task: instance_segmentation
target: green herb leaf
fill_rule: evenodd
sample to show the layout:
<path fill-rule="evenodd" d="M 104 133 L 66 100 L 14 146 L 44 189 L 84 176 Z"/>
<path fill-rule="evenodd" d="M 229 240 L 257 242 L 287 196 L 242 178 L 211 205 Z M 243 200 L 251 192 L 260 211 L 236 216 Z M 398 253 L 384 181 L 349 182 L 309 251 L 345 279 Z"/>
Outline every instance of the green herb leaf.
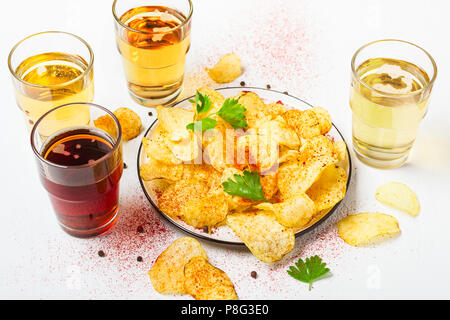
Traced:
<path fill-rule="evenodd" d="M 208 95 L 203 95 L 198 91 L 197 90 L 195 97 L 195 99 L 191 99 L 189 100 L 190 102 L 195 104 L 196 106 L 197 114 L 199 114 L 207 112 L 211 107 L 212 103 Z"/>
<path fill-rule="evenodd" d="M 186 127 L 186 129 L 201 132 L 205 132 L 203 131 L 209 130 L 214 128 L 217 121 L 214 119 L 207 117 L 189 124 Z"/>
<path fill-rule="evenodd" d="M 244 198 L 258 201 L 259 200 L 265 200 L 260 180 L 260 176 L 258 172 L 254 172 L 245 170 L 242 176 L 237 174 L 234 175 L 234 181 L 231 177 L 226 181 L 222 183 L 225 192 L 231 195 L 236 195 Z"/>
<path fill-rule="evenodd" d="M 231 98 L 227 98 L 224 102 L 221 108 L 217 113 L 220 117 L 231 125 L 234 129 L 238 129 L 247 127 L 248 125 L 245 119 L 245 114 L 246 108 L 237 102 L 238 100 Z"/>
<path fill-rule="evenodd" d="M 302 259 L 297 260 L 296 267 L 292 266 L 286 271 L 290 276 L 298 280 L 309 284 L 309 290 L 311 290 L 312 282 L 320 278 L 331 271 L 326 267 L 326 263 L 323 263 L 321 258 L 316 255 L 306 259 L 305 263 Z"/>

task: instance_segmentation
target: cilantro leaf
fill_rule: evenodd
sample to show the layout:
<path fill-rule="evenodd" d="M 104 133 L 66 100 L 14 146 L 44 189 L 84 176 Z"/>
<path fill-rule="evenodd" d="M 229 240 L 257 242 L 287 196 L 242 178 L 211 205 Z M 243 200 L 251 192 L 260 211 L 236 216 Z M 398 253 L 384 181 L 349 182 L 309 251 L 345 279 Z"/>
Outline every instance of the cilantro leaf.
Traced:
<path fill-rule="evenodd" d="M 217 120 L 210 118 L 207 117 L 189 124 L 186 127 L 186 129 L 201 132 L 205 132 L 203 131 L 209 130 L 214 128 L 217 121 Z"/>
<path fill-rule="evenodd" d="M 239 196 L 243 198 L 254 200 L 265 200 L 260 180 L 260 176 L 258 172 L 254 172 L 245 170 L 242 176 L 237 174 L 233 175 L 234 179 L 230 178 L 226 181 L 222 183 L 225 192 L 231 195 L 235 195 Z"/>
<path fill-rule="evenodd" d="M 220 109 L 217 113 L 220 117 L 231 125 L 234 129 L 238 129 L 247 127 L 248 125 L 245 119 L 245 114 L 246 108 L 237 102 L 238 100 L 231 98 L 227 98 Z"/>
<path fill-rule="evenodd" d="M 292 266 L 286 271 L 290 276 L 298 280 L 309 284 L 309 290 L 311 290 L 312 282 L 320 278 L 326 274 L 329 273 L 330 269 L 326 268 L 326 263 L 323 263 L 321 258 L 316 255 L 306 259 L 305 263 L 302 259 L 297 260 L 296 267 Z"/>
<path fill-rule="evenodd" d="M 208 95 L 203 95 L 198 91 L 197 90 L 195 97 L 195 99 L 191 99 L 189 100 L 190 102 L 195 104 L 197 112 L 197 114 L 199 114 L 207 112 L 211 107 L 212 103 Z"/>

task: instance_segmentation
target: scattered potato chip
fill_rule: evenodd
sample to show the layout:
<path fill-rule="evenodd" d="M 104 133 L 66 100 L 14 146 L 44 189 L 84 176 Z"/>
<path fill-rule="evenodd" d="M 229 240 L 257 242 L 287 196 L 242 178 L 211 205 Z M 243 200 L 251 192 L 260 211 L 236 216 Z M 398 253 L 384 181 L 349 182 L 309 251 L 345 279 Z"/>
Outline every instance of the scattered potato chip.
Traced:
<path fill-rule="evenodd" d="M 337 160 L 332 142 L 324 136 L 320 135 L 309 140 L 303 145 L 300 151 L 299 156 L 294 162 L 288 162 L 282 165 L 278 172 L 278 186 L 281 194 L 285 199 L 290 198 L 291 193 L 303 193 L 307 191 L 315 181 L 319 178 L 321 173 L 330 165 L 336 164 Z"/>
<path fill-rule="evenodd" d="M 280 224 L 273 215 L 263 211 L 256 212 L 245 212 L 232 214 L 227 216 L 227 224 L 234 232 L 246 245 L 253 254 L 260 260 L 266 263 L 271 263 L 280 260 L 282 257 L 293 249 L 295 243 L 295 239 L 293 230 L 285 227 Z"/>
<path fill-rule="evenodd" d="M 131 140 L 139 135 L 142 124 L 140 117 L 132 110 L 128 108 L 120 108 L 113 112 L 118 120 L 122 128 L 122 134 L 124 141 Z"/>
<path fill-rule="evenodd" d="M 182 237 L 175 241 L 160 254 L 148 274 L 155 290 L 163 294 L 177 293 L 184 294 L 186 291 L 184 286 L 185 282 L 184 269 L 186 264 L 194 257 L 202 257 L 202 259 L 207 259 L 206 253 L 199 242 L 193 238 L 189 237 Z"/>
<path fill-rule="evenodd" d="M 228 206 L 224 191 L 220 190 L 207 194 L 207 195 L 199 199 L 192 199 L 183 207 L 183 220 L 188 224 L 196 228 L 201 228 L 205 226 L 212 227 L 224 221 L 228 213 Z"/>
<path fill-rule="evenodd" d="M 417 216 L 420 211 L 420 206 L 419 201 L 417 197 L 414 193 L 407 185 L 397 182 L 390 182 L 379 187 L 376 191 L 375 197 L 378 201 L 382 203 L 403 211 L 408 213 L 413 216 Z"/>
<path fill-rule="evenodd" d="M 185 281 L 184 283 L 185 291 L 197 300 L 237 300 L 238 298 L 234 288 L 234 285 L 225 272 L 211 265 L 205 257 L 199 256 L 193 258 L 184 266 L 184 273 Z"/>
<path fill-rule="evenodd" d="M 161 178 L 166 179 L 172 181 L 177 181 L 182 179 L 184 166 L 180 164 L 178 165 L 169 165 L 163 162 L 150 158 L 149 162 L 146 163 L 140 166 L 140 175 L 143 180 L 148 181 Z"/>
<path fill-rule="evenodd" d="M 391 237 L 400 233 L 399 225 L 396 219 L 390 215 L 378 213 L 358 213 L 360 214 L 350 215 L 338 222 L 338 235 L 348 244 L 354 246 L 366 245 L 378 242 L 388 237 Z"/>
<path fill-rule="evenodd" d="M 344 198 L 346 191 L 347 174 L 343 168 L 333 165 L 329 165 L 323 172 L 318 180 L 308 189 L 307 194 L 312 200 L 315 204 L 316 210 L 319 211 L 325 210 L 332 207 Z"/>
<path fill-rule="evenodd" d="M 116 124 L 112 117 L 108 115 L 104 115 L 102 116 L 101 116 L 95 120 L 94 121 L 94 125 L 98 128 L 108 133 L 113 137 L 117 137 L 117 133 Z"/>
<path fill-rule="evenodd" d="M 316 210 L 314 202 L 305 194 L 298 194 L 293 197 L 282 202 L 273 204 L 267 202 L 256 205 L 255 207 L 259 209 L 273 212 L 278 222 L 284 226 L 290 228 L 299 228 L 305 226 L 311 219 Z"/>
<path fill-rule="evenodd" d="M 214 67 L 210 69 L 206 68 L 206 72 L 207 71 L 211 79 L 218 83 L 227 83 L 231 82 L 241 75 L 241 61 L 238 55 L 234 53 L 230 53 L 223 56 L 219 61 Z"/>
<path fill-rule="evenodd" d="M 158 106 L 156 109 L 159 123 L 164 130 L 168 132 L 170 141 L 179 142 L 190 138 L 190 132 L 186 128 L 186 126 L 194 121 L 194 111 L 186 110 L 181 108 L 173 107 L 168 107 Z"/>
<path fill-rule="evenodd" d="M 158 205 L 161 210 L 166 214 L 173 218 L 183 218 L 183 207 L 190 201 L 197 199 L 201 199 L 207 193 L 209 189 L 207 184 L 203 181 L 187 180 L 180 180 L 175 183 L 167 188 L 158 199 Z"/>

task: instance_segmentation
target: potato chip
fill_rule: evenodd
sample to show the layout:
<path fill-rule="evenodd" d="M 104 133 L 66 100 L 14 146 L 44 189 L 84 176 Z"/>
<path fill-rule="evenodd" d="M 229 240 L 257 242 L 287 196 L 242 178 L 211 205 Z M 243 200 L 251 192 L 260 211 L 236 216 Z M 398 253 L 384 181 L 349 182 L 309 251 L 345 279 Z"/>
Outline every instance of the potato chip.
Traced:
<path fill-rule="evenodd" d="M 118 120 L 122 128 L 122 136 L 124 141 L 128 141 L 136 137 L 140 134 L 142 123 L 140 118 L 135 112 L 128 108 L 120 108 L 113 112 Z"/>
<path fill-rule="evenodd" d="M 321 173 L 330 165 L 334 165 L 337 161 L 332 142 L 324 136 L 319 135 L 307 141 L 301 148 L 298 159 L 293 162 L 284 163 L 280 168 L 278 172 L 278 186 L 281 194 L 285 199 L 290 198 L 291 193 L 303 193 L 307 191 L 315 181 L 319 178 Z"/>
<path fill-rule="evenodd" d="M 149 162 L 146 163 L 140 166 L 140 175 L 143 180 L 148 181 L 161 178 L 166 179 L 172 181 L 177 181 L 182 179 L 184 169 L 183 165 L 169 165 L 163 162 L 150 158 Z"/>
<path fill-rule="evenodd" d="M 206 112 L 199 115 L 198 116 L 199 120 L 213 113 L 215 113 L 219 111 L 223 104 L 225 100 L 225 99 L 221 93 L 211 88 L 207 87 L 202 87 L 197 90 L 203 95 L 207 95 L 209 98 L 212 104 L 211 108 Z"/>
<path fill-rule="evenodd" d="M 238 55 L 234 53 L 230 53 L 223 56 L 219 61 L 214 67 L 210 69 L 206 68 L 206 72 L 207 71 L 211 79 L 218 83 L 227 83 L 231 82 L 241 75 L 241 61 Z"/>
<path fill-rule="evenodd" d="M 190 132 L 186 128 L 186 126 L 194 121 L 195 112 L 175 107 L 168 107 L 158 106 L 156 109 L 159 123 L 164 130 L 168 132 L 170 141 L 179 142 L 190 138 Z"/>
<path fill-rule="evenodd" d="M 420 211 L 420 206 L 419 201 L 417 197 L 414 193 L 407 185 L 397 182 L 390 182 L 379 187 L 376 191 L 375 197 L 378 201 L 382 203 L 403 211 L 408 213 L 413 216 L 417 216 Z"/>
<path fill-rule="evenodd" d="M 259 127 L 257 131 L 259 135 L 264 135 L 275 141 L 280 145 L 286 146 L 291 149 L 295 149 L 300 147 L 300 140 L 294 130 L 289 126 L 287 124 L 284 119 L 280 116 L 273 120 L 263 122 Z"/>
<path fill-rule="evenodd" d="M 95 120 L 94 121 L 94 125 L 98 128 L 108 133 L 113 137 L 117 137 L 117 133 L 116 124 L 112 117 L 108 115 L 103 115 L 105 116 L 101 116 Z"/>
<path fill-rule="evenodd" d="M 344 198 L 346 191 L 346 187 L 347 177 L 346 172 L 343 168 L 333 165 L 331 165 L 325 169 L 318 180 L 310 187 L 306 193 L 311 198 L 315 205 L 317 211 L 325 210 L 332 207 Z"/>
<path fill-rule="evenodd" d="M 335 153 L 337 158 L 339 162 L 346 160 L 347 158 L 347 152 L 346 143 L 343 141 L 335 141 L 337 142 L 333 142 L 334 149 L 334 153 Z"/>
<path fill-rule="evenodd" d="M 200 142 L 198 136 L 192 133 L 191 132 L 189 138 L 181 140 L 182 141 L 176 142 L 171 141 L 168 139 L 166 139 L 165 142 L 167 146 L 171 151 L 176 158 L 184 162 L 188 162 L 189 163 L 197 161 L 201 155 L 201 151 Z"/>
<path fill-rule="evenodd" d="M 184 285 L 185 291 L 197 300 L 237 300 L 238 298 L 234 288 L 234 285 L 225 272 L 211 265 L 205 257 L 199 256 L 193 258 L 184 266 L 184 276 L 185 280 Z"/>
<path fill-rule="evenodd" d="M 246 108 L 245 119 L 247 123 L 249 128 L 253 128 L 258 126 L 258 125 L 262 120 L 267 121 L 271 120 L 271 116 L 267 114 L 266 109 L 266 105 L 257 94 L 251 92 L 245 91 L 247 92 L 241 92 L 237 101 Z"/>
<path fill-rule="evenodd" d="M 183 209 L 183 220 L 188 224 L 196 228 L 201 228 L 205 226 L 212 227 L 224 221 L 228 213 L 228 206 L 224 191 L 220 190 L 208 194 L 200 199 L 193 199 L 188 202 Z"/>
<path fill-rule="evenodd" d="M 176 158 L 172 152 L 168 147 L 165 142 L 167 139 L 167 133 L 160 128 L 159 124 L 155 129 L 150 139 L 144 137 L 142 141 L 144 150 L 147 156 L 160 161 L 167 164 L 179 164 L 183 162 L 180 159 Z"/>
<path fill-rule="evenodd" d="M 282 116 L 286 111 L 286 107 L 281 103 L 278 102 L 276 103 L 267 104 L 265 108 L 264 109 L 265 114 L 270 115 L 271 119 L 274 119 L 278 117 L 278 116 Z"/>
<path fill-rule="evenodd" d="M 206 253 L 199 242 L 193 238 L 189 237 L 182 237 L 175 241 L 160 254 L 148 274 L 155 290 L 160 293 L 169 294 L 173 294 L 177 293 L 182 294 L 186 293 L 185 286 L 184 287 L 185 282 L 184 269 L 186 264 L 194 257 L 202 257 L 202 259 L 207 259 Z"/>
<path fill-rule="evenodd" d="M 331 128 L 331 119 L 328 113 L 325 109 L 319 107 L 315 107 L 304 111 L 296 110 L 289 110 L 283 114 L 283 117 L 286 121 L 288 125 L 294 129 L 297 134 L 299 138 L 308 139 L 327 133 Z"/>
<path fill-rule="evenodd" d="M 255 165 L 260 172 L 266 172 L 272 169 L 278 162 L 279 148 L 276 137 L 269 135 L 258 134 L 254 131 L 248 130 L 249 134 L 244 135 L 238 138 L 237 143 L 238 163 L 240 163 L 239 155 L 245 155 L 245 164 Z"/>
<path fill-rule="evenodd" d="M 290 228 L 298 228 L 302 227 L 308 223 L 311 219 L 316 210 L 314 202 L 305 194 L 298 194 L 293 197 L 282 202 L 273 204 L 268 202 L 259 204 L 254 207 L 259 209 L 273 212 L 278 222 L 284 226 Z"/>
<path fill-rule="evenodd" d="M 263 211 L 256 212 L 245 212 L 228 215 L 226 220 L 227 224 L 234 232 L 246 245 L 253 254 L 260 260 L 266 263 L 271 263 L 280 260 L 282 257 L 293 249 L 295 243 L 295 239 L 293 230 L 285 227 L 280 224 L 273 215 Z"/>
<path fill-rule="evenodd" d="M 400 233 L 399 225 L 396 219 L 390 215 L 379 213 L 358 213 L 360 214 L 350 215 L 338 222 L 338 235 L 348 244 L 354 246 L 373 244 L 378 242 L 386 238 L 391 237 Z"/>
<path fill-rule="evenodd" d="M 206 182 L 197 180 L 180 180 L 175 183 L 167 188 L 158 199 L 158 205 L 161 210 L 166 214 L 173 218 L 183 218 L 183 207 L 190 201 L 196 199 L 198 200 L 205 196 L 205 194 L 210 190 Z"/>
<path fill-rule="evenodd" d="M 277 192 L 278 190 L 277 182 L 277 178 L 276 174 L 269 174 L 261 176 L 260 181 L 265 199 L 268 200 L 272 199 Z"/>

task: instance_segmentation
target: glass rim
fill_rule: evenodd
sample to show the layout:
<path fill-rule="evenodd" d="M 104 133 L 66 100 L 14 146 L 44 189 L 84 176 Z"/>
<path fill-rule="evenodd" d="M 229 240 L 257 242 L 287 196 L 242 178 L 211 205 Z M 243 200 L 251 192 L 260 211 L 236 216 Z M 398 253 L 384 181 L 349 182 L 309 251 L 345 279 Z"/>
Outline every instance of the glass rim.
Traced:
<path fill-rule="evenodd" d="M 37 121 L 33 127 L 31 133 L 30 140 L 32 149 L 38 159 L 43 162 L 50 166 L 65 169 L 75 169 L 92 167 L 105 160 L 112 156 L 120 146 L 122 138 L 122 129 L 119 121 L 113 112 L 104 107 L 97 104 L 86 102 L 75 102 L 61 105 L 57 107 L 51 109 L 42 115 Z M 45 159 L 37 149 L 35 143 L 35 137 L 38 126 L 41 121 L 47 116 L 58 109 L 66 107 L 73 105 L 85 105 L 95 107 L 100 109 L 105 112 L 112 117 L 118 128 L 117 137 L 116 141 L 114 142 L 113 147 L 109 152 L 102 157 L 96 160 L 90 164 L 77 165 L 69 166 L 57 164 Z M 103 131 L 105 130 L 99 129 Z"/>
<path fill-rule="evenodd" d="M 151 32 L 139 30 L 132 28 L 123 23 L 117 15 L 116 12 L 116 5 L 119 0 L 114 0 L 112 7 L 112 11 L 114 18 L 118 24 L 125 28 L 129 30 L 137 33 L 148 34 L 164 34 L 172 32 L 182 27 L 188 23 L 191 19 L 193 12 L 193 5 L 191 0 L 186 0 L 189 4 L 189 12 L 185 20 L 179 25 L 175 27 L 168 29 L 170 30 L 155 32 Z"/>
<path fill-rule="evenodd" d="M 8 66 L 10 71 L 14 78 L 23 83 L 30 86 L 41 88 L 57 88 L 68 85 L 77 81 L 83 78 L 92 68 L 94 60 L 94 56 L 93 51 L 89 44 L 85 40 L 78 36 L 74 34 L 68 32 L 62 31 L 45 31 L 33 34 L 24 38 L 14 45 L 10 52 L 8 56 Z M 73 37 L 78 40 L 86 46 L 89 52 L 90 58 L 86 69 L 77 77 L 69 81 L 56 85 L 39 85 L 28 82 L 19 77 L 16 73 L 12 66 L 11 60 L 14 53 L 19 46 L 27 40 L 33 37 L 42 35 L 44 34 L 65 34 Z"/>
<path fill-rule="evenodd" d="M 370 42 L 364 45 L 357 50 L 354 54 L 351 61 L 352 76 L 362 85 L 370 90 L 374 91 L 382 95 L 392 97 L 397 97 L 414 96 L 422 93 L 432 87 L 435 81 L 437 74 L 437 66 L 435 61 L 433 57 L 426 50 L 419 46 L 411 42 L 403 40 L 395 39 L 383 39 Z M 357 75 L 355 65 L 356 58 L 362 50 L 374 44 L 382 42 L 396 42 L 406 44 L 414 47 L 418 49 L 424 53 L 429 59 L 433 67 L 433 76 L 430 80 L 428 84 L 420 89 L 413 92 L 407 93 L 391 93 L 376 89 L 366 83 Z"/>

